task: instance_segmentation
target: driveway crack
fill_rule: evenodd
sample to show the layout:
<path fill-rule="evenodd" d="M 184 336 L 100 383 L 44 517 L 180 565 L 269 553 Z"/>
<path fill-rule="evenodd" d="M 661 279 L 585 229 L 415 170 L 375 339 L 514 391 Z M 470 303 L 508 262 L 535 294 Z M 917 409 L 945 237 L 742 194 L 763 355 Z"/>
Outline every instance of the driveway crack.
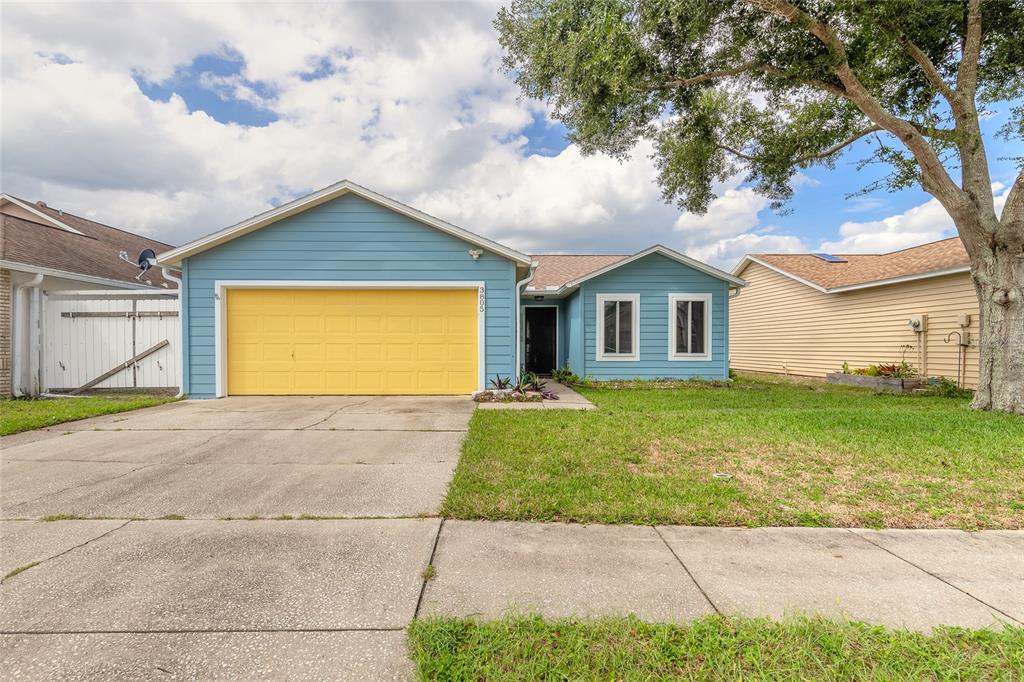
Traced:
<path fill-rule="evenodd" d="M 50 561 L 61 557 L 76 549 L 83 547 L 93 542 L 101 539 L 123 528 L 134 520 L 130 519 L 120 525 L 104 532 L 83 542 L 73 546 L 59 553 L 32 564 L 33 568 L 46 563 Z M 11 576 L 0 580 L 1 584 L 17 576 Z"/>
<path fill-rule="evenodd" d="M 314 423 L 303 427 L 298 430 L 308 430 L 320 425 L 332 418 L 340 412 L 350 407 L 355 407 L 367 404 L 371 400 L 367 400 L 362 402 L 349 405 L 343 405 L 336 408 L 329 414 L 325 417 Z"/>
<path fill-rule="evenodd" d="M 657 526 L 652 526 L 653 529 L 676 560 L 701 594 L 717 615 L 721 615 L 721 612 L 698 581 L 673 548 L 667 541 Z"/>
<path fill-rule="evenodd" d="M 157 463 L 147 463 L 142 466 L 134 468 L 126 472 L 113 476 L 75 485 L 69 486 L 53 492 L 47 493 L 32 499 L 19 502 L 10 506 L 17 507 L 33 503 L 46 498 L 61 494 L 70 490 L 105 483 L 125 477 L 143 469 L 157 466 Z M 94 462 L 100 464 L 106 462 Z"/>
<path fill-rule="evenodd" d="M 433 575 L 427 575 L 425 571 L 419 595 L 417 601 L 413 616 L 414 621 L 417 618 L 421 608 L 428 582 L 433 579 Z M 445 518 L 441 518 L 434 540 L 427 566 L 433 567 L 440 537 L 445 523 Z"/>
<path fill-rule="evenodd" d="M 851 529 L 845 529 L 855 536 L 864 540 L 874 546 L 945 584 L 967 596 L 988 608 L 1004 616 L 1013 622 L 1019 625 L 1024 625 L 1021 621 L 995 606 L 985 601 L 966 590 L 947 580 L 935 573 L 903 557 L 884 546 L 859 533 Z"/>

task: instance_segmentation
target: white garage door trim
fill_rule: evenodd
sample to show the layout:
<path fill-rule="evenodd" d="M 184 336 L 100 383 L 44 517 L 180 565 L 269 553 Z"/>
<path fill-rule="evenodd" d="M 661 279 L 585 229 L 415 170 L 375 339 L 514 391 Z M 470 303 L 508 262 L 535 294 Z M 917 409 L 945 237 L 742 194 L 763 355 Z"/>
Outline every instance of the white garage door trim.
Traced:
<path fill-rule="evenodd" d="M 273 289 L 360 289 L 367 290 L 412 289 L 428 290 L 445 289 L 477 289 L 478 296 L 478 390 L 484 390 L 486 371 L 485 360 L 486 296 L 484 281 L 320 281 L 298 280 L 216 280 L 214 284 L 215 300 L 215 353 L 216 397 L 226 397 L 227 350 L 226 345 L 226 290 L 236 288 Z"/>

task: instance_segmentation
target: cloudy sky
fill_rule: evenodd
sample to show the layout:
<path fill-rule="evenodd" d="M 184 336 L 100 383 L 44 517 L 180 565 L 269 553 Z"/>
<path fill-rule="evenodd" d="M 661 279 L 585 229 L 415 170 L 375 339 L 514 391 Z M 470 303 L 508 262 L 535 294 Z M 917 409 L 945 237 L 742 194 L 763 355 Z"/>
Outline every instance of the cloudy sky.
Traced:
<path fill-rule="evenodd" d="M 638 148 L 629 163 L 581 155 L 539 102 L 519 100 L 517 87 L 500 71 L 501 52 L 491 23 L 498 4 L 367 3 L 338 5 L 126 4 L 4 4 L 2 11 L 2 187 L 5 192 L 50 204 L 177 245 L 346 177 L 466 228 L 531 253 L 631 253 L 658 242 L 720 266 L 731 267 L 744 252 L 811 250 L 873 252 L 897 249 L 952 235 L 952 225 L 939 206 L 920 190 L 844 199 L 882 174 L 882 169 L 856 170 L 857 148 L 845 156 L 835 171 L 812 170 L 802 177 L 790 213 L 779 216 L 739 181 L 723 187 L 706 216 L 689 215 L 661 201 L 647 148 Z M 1014 176 L 1012 160 L 993 160 L 995 180 L 1007 186 Z M 991 140 L 992 157 L 1021 155 L 1022 149 Z M 984 121 L 989 134 L 1004 122 L 999 113 Z"/>

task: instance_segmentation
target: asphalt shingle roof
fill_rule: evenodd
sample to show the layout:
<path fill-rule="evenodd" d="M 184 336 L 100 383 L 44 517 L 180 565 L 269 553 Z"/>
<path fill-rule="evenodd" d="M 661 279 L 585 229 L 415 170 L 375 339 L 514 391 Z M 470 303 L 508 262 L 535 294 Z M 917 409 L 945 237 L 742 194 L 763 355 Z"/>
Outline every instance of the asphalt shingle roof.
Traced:
<path fill-rule="evenodd" d="M 533 255 L 532 259 L 538 263 L 534 277 L 527 287 L 527 291 L 542 291 L 553 287 L 558 288 L 571 281 L 629 257 L 628 255 Z"/>
<path fill-rule="evenodd" d="M 750 254 L 755 258 L 781 270 L 828 289 L 932 272 L 969 264 L 969 258 L 959 236 L 894 252 L 882 254 L 836 254 L 847 262 L 828 262 L 812 254 Z"/>
<path fill-rule="evenodd" d="M 158 254 L 171 248 L 170 245 L 43 205 L 19 199 L 23 202 L 82 233 L 76 234 L 44 222 L 38 222 L 4 214 L 0 216 L 0 260 L 4 260 L 85 275 L 159 287 L 176 288 L 174 283 L 163 279 L 158 268 L 151 269 L 141 280 L 134 279 L 139 271 L 137 267 L 120 259 L 118 253 L 125 250 L 133 260 L 146 248 L 152 249 Z"/>

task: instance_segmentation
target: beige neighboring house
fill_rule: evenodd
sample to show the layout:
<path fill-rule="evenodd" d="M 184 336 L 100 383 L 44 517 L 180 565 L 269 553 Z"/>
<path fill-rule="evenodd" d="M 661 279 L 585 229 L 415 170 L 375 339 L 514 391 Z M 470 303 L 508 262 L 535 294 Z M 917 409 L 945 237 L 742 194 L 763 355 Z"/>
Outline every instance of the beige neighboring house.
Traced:
<path fill-rule="evenodd" d="M 114 290 L 173 290 L 177 285 L 161 277 L 159 268 L 154 268 L 138 279 L 139 267 L 119 258 L 119 251 L 126 251 L 133 260 L 147 247 L 158 253 L 170 249 L 169 245 L 53 208 L 42 202 L 31 202 L 4 193 L 0 197 L 0 398 L 12 395 L 35 394 L 37 390 L 39 331 L 43 292 Z"/>
<path fill-rule="evenodd" d="M 958 362 L 965 387 L 976 387 L 978 376 L 978 303 L 969 272 L 969 259 L 958 236 L 887 254 L 754 254 L 745 256 L 732 272 L 749 283 L 730 303 L 731 368 L 744 370 L 817 377 L 839 370 L 845 360 L 854 368 L 881 362 L 899 362 L 908 344 L 905 358 L 926 376 L 958 377 Z M 968 345 L 961 350 L 954 332 L 969 335 Z M 913 318 L 921 321 L 917 330 L 908 322 Z"/>

